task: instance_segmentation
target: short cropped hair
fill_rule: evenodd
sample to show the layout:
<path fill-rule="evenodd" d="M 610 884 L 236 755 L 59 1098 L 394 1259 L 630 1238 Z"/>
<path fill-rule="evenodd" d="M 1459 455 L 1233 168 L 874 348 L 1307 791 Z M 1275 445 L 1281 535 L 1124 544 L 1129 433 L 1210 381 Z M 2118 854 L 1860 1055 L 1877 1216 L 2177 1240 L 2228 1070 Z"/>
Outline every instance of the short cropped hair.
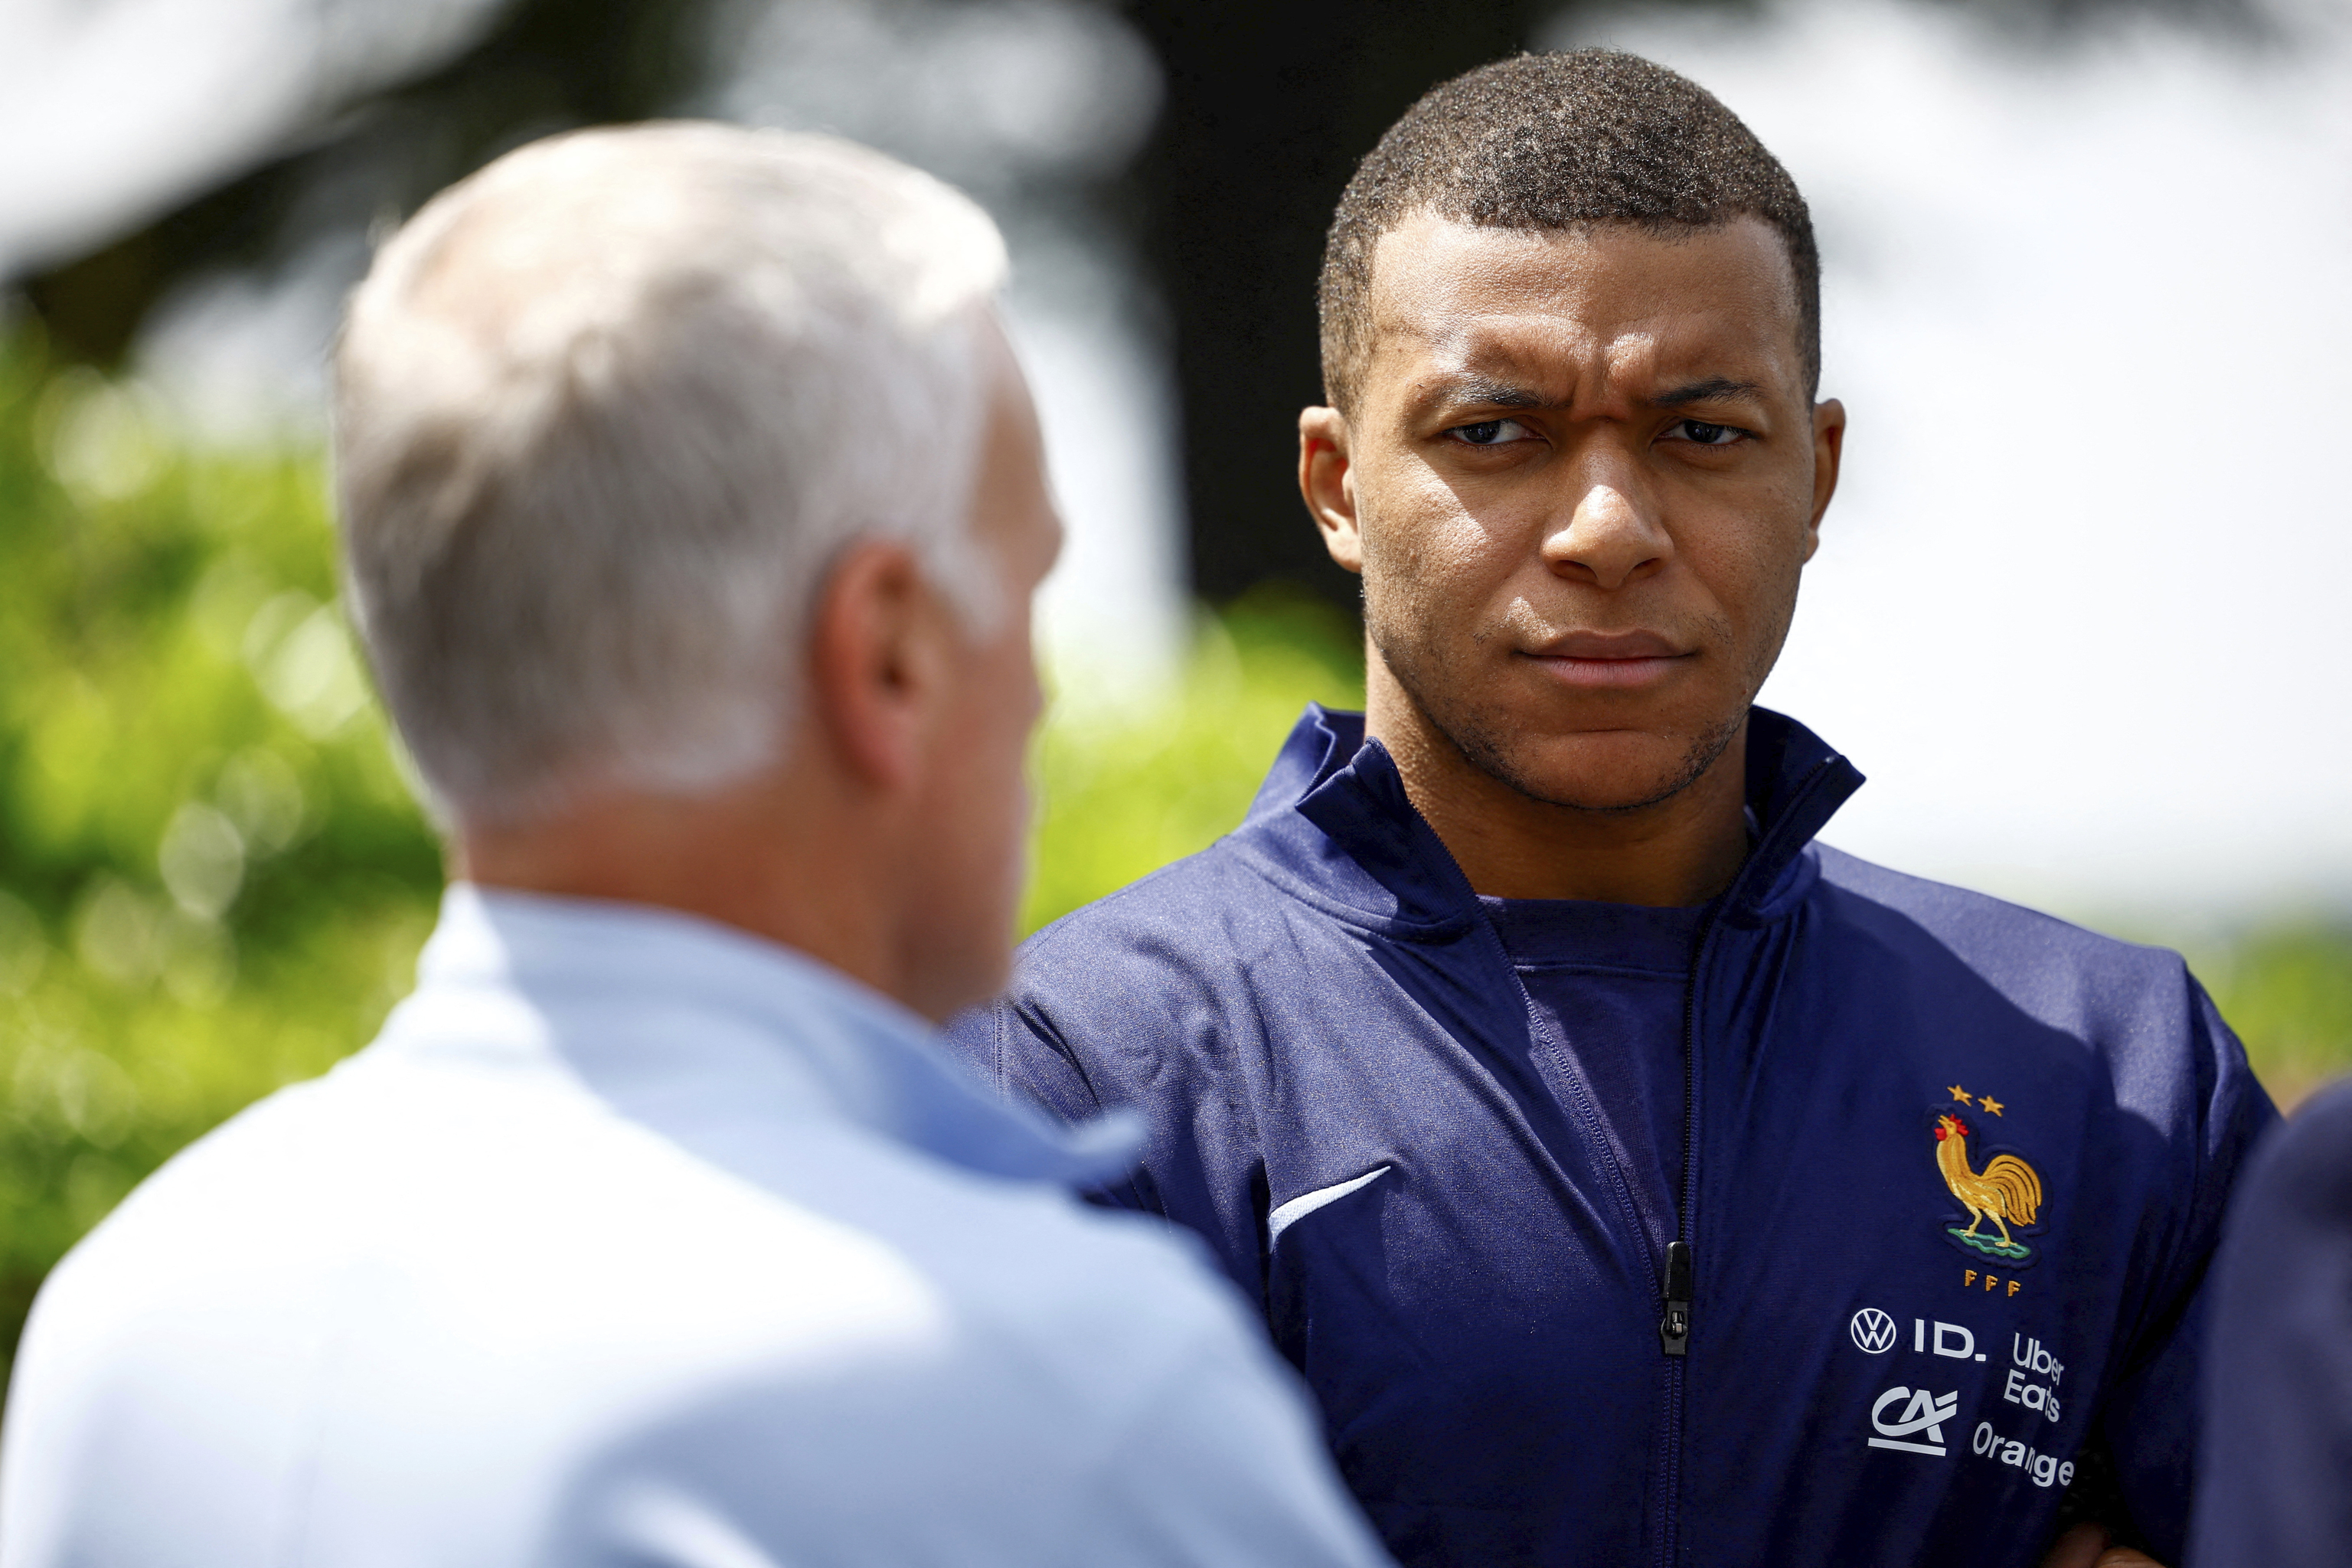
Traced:
<path fill-rule="evenodd" d="M 563 134 L 513 152 L 436 198 L 383 247 L 352 300 L 337 355 L 334 444 L 350 598 L 382 693 L 439 809 L 466 821 L 515 821 L 545 812 L 589 785 L 701 794 L 780 756 L 804 663 L 807 621 L 825 574 L 846 545 L 870 535 L 906 541 L 968 623 L 988 622 L 1004 590 L 1000 563 L 973 542 L 969 516 L 995 374 L 982 335 L 986 308 L 1006 274 L 1001 235 L 976 205 L 926 174 L 834 138 L 677 122 Z"/>
<path fill-rule="evenodd" d="M 1774 228 L 1786 246 L 1798 292 L 1800 344 L 1810 390 L 1817 389 L 1820 369 L 1819 258 L 1806 202 L 1783 167 L 1727 106 L 1688 79 L 1631 53 L 1591 47 L 1567 53 L 1521 55 L 1471 70 L 1428 91 L 1385 133 L 1349 182 L 1328 233 L 1318 293 L 1326 399 L 1346 414 L 1373 346 L 1369 308 L 1374 251 L 1381 237 L 1422 212 L 1487 227 L 1566 231 L 1594 225 L 1628 224 L 1662 236 L 1689 233 L 1752 215 Z"/>

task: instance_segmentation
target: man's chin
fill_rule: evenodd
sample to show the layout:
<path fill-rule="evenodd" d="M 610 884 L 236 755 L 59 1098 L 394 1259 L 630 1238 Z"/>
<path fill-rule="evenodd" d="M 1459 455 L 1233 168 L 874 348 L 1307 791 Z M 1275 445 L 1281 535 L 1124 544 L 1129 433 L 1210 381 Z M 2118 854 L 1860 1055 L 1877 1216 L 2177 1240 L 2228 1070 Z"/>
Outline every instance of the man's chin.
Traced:
<path fill-rule="evenodd" d="M 1464 753 L 1472 763 L 1517 792 L 1542 803 L 1579 810 L 1612 813 L 1634 812 L 1665 804 L 1706 776 L 1738 731 L 1737 721 L 1718 731 L 1698 736 L 1631 730 L 1586 731 L 1565 736 L 1516 737 L 1499 746 L 1463 745 Z"/>

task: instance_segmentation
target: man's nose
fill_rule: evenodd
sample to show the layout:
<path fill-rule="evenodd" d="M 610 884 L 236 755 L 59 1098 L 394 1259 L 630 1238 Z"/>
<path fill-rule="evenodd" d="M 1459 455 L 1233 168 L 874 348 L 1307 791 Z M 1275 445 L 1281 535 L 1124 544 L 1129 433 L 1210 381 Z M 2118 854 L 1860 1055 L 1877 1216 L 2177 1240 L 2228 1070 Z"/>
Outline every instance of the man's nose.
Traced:
<path fill-rule="evenodd" d="M 1672 544 L 1638 476 L 1623 470 L 1627 466 L 1601 462 L 1580 464 L 1572 481 L 1573 504 L 1564 526 L 1557 527 L 1543 540 L 1542 555 L 1554 572 L 1610 592 L 1662 569 L 1672 552 Z"/>

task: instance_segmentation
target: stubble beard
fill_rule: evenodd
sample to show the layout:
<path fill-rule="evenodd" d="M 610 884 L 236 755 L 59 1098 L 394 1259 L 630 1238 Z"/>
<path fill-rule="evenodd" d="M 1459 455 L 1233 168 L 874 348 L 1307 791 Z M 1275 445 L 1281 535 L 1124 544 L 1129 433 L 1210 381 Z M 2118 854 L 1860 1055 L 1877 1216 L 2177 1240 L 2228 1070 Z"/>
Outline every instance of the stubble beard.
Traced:
<path fill-rule="evenodd" d="M 1531 801 L 1577 811 L 1612 815 L 1638 813 L 1671 800 L 1706 776 L 1738 735 L 1748 710 L 1745 704 L 1716 724 L 1690 736 L 1685 751 L 1660 786 L 1638 799 L 1601 801 L 1569 794 L 1536 777 L 1515 758 L 1513 742 L 1520 734 L 1500 712 L 1467 702 L 1437 700 L 1475 683 L 1460 679 L 1459 658 L 1418 647 L 1412 637 L 1400 636 L 1366 603 L 1367 633 L 1387 668 L 1427 724 L 1477 771 Z"/>

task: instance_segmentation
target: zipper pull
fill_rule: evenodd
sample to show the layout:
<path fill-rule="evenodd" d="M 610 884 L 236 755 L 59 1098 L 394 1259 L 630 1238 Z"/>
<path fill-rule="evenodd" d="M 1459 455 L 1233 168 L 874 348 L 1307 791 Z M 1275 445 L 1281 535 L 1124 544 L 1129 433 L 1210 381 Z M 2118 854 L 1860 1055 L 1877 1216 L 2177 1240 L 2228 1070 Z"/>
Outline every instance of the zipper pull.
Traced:
<path fill-rule="evenodd" d="M 1693 1250 L 1687 1242 L 1677 1240 L 1669 1244 L 1664 1318 L 1659 1325 L 1664 1352 L 1670 1357 L 1683 1357 L 1686 1352 L 1693 1290 Z"/>

